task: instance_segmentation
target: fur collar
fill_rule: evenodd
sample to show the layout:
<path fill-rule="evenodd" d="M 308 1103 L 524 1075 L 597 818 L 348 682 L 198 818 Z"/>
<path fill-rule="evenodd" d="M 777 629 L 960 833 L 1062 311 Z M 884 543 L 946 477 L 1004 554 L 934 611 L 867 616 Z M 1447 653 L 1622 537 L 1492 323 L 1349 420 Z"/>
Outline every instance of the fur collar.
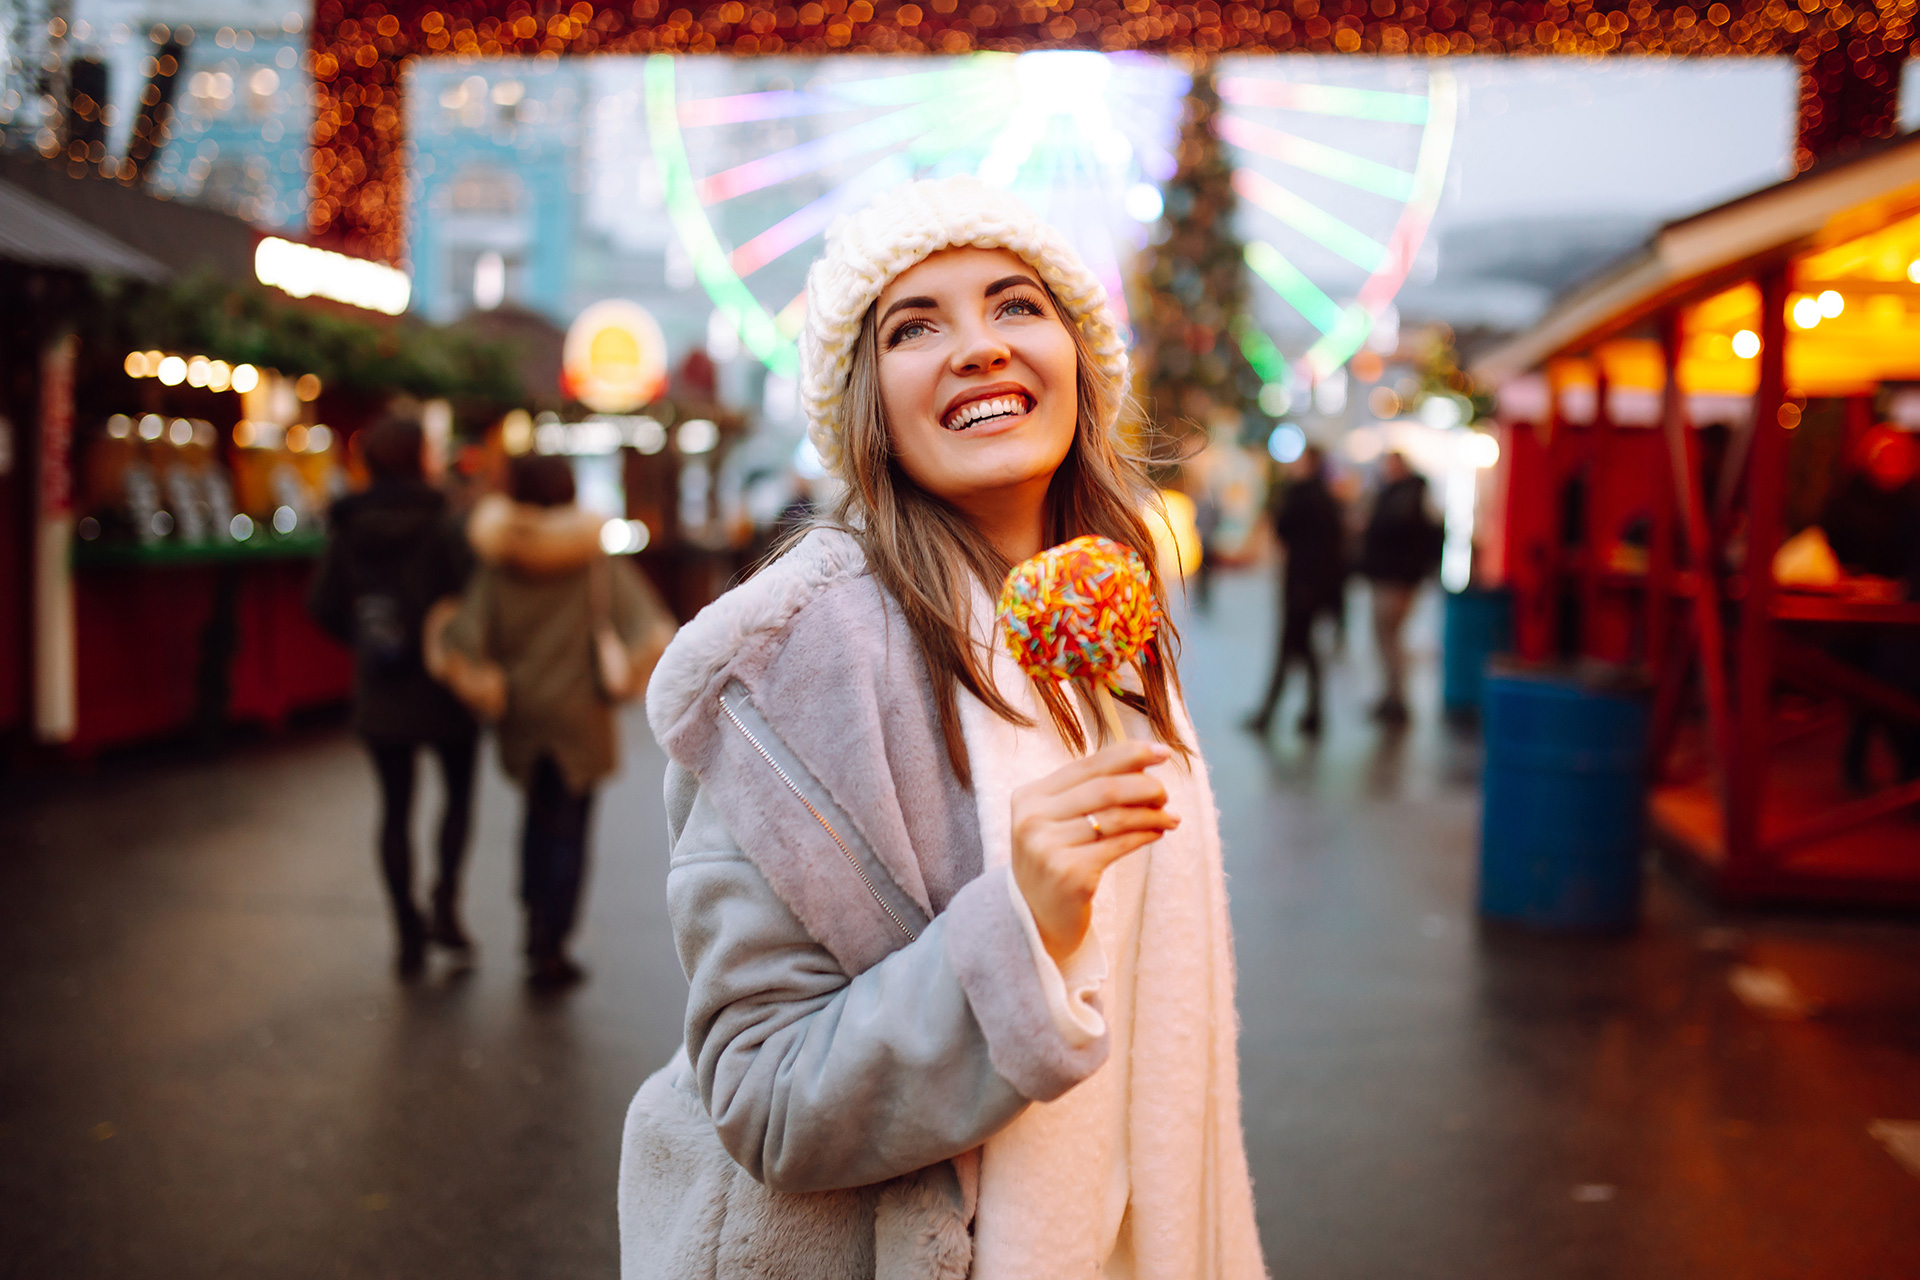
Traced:
<path fill-rule="evenodd" d="M 537 574 L 556 574 L 578 570 L 603 553 L 600 538 L 604 517 L 576 506 L 546 508 L 514 502 L 501 495 L 489 495 L 477 503 L 467 523 L 468 539 L 482 562 Z"/>
<path fill-rule="evenodd" d="M 856 540 L 842 529 L 816 528 L 790 549 L 739 586 L 722 595 L 681 628 L 654 670 L 646 696 L 649 725 L 661 742 L 728 665 L 757 642 L 780 632 L 804 606 L 834 584 L 867 573 L 865 556 Z"/>

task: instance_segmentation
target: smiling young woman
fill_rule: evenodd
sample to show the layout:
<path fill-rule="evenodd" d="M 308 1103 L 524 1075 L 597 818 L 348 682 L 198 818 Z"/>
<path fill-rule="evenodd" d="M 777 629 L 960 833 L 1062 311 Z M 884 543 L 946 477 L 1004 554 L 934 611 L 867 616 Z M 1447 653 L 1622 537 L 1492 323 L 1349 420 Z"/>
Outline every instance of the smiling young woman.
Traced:
<path fill-rule="evenodd" d="M 810 274 L 802 385 L 814 444 L 847 487 L 834 515 L 682 629 L 649 688 L 649 720 L 669 755 L 670 915 L 690 985 L 685 1051 L 641 1088 L 627 1118 L 620 1191 L 623 1276 L 1124 1277 L 1153 1280 L 1264 1276 L 1240 1131 L 1231 952 L 1215 808 L 1174 674 L 1171 628 L 1127 677 L 1128 740 L 1099 747 L 1087 708 L 1060 687 L 1028 680 L 995 639 L 992 601 L 1012 564 L 1073 536 L 1096 533 L 1144 549 L 1151 487 L 1116 438 L 1128 370 L 1123 340 L 1100 286 L 1070 247 L 1009 195 L 967 178 L 902 187 L 839 225 Z"/>
<path fill-rule="evenodd" d="M 960 690 L 1012 720 L 1018 716 L 983 674 L 970 597 L 984 583 L 994 595 L 1015 563 L 1080 534 L 1098 534 L 1140 549 L 1153 545 L 1142 514 L 1154 496 L 1141 463 L 1120 453 L 1113 429 L 1125 391 L 1033 267 L 1009 249 L 966 246 L 936 251 L 895 276 L 862 318 L 853 342 L 844 400 L 847 491 L 835 516 L 863 543 L 873 575 L 899 603 L 927 658 L 948 755 L 962 780 L 971 777 L 956 710 Z M 1155 738 L 1185 755 L 1186 747 L 1172 726 L 1168 677 L 1176 634 L 1169 625 L 1150 647 L 1140 696 Z M 1087 745 L 1079 714 L 1062 690 L 1050 684 L 1037 690 L 1052 722 L 1077 750 Z"/>

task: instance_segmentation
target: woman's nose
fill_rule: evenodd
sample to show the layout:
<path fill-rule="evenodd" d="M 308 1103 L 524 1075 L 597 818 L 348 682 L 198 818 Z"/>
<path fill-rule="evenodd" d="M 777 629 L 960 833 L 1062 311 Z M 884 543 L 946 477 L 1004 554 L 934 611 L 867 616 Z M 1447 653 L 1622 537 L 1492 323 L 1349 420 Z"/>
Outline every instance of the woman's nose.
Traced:
<path fill-rule="evenodd" d="M 1004 341 L 988 325 L 968 326 L 955 349 L 953 368 L 956 373 L 971 374 L 1003 368 L 1009 361 L 1010 353 Z"/>

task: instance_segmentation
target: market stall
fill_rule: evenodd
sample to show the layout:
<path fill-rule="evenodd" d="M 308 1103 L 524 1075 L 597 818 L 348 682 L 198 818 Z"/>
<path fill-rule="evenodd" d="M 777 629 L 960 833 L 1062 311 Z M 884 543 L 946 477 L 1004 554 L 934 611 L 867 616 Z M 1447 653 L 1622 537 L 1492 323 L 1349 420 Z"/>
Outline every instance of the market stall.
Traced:
<path fill-rule="evenodd" d="M 76 719 L 66 749 L 82 752 L 191 727 L 210 733 L 233 721 L 279 725 L 290 712 L 344 699 L 352 681 L 349 656 L 311 624 L 304 611 L 304 589 L 322 545 L 324 507 L 345 486 L 344 429 L 318 420 L 321 382 L 315 377 L 153 350 L 126 353 L 119 369 L 93 377 L 81 399 L 74 442 L 72 583 Z"/>
<path fill-rule="evenodd" d="M 1500 390 L 1506 503 L 1502 560 L 1513 595 L 1516 645 L 1524 658 L 1574 657 L 1643 665 L 1654 677 L 1650 816 L 1656 837 L 1729 897 L 1920 902 L 1920 787 L 1910 754 L 1920 713 L 1913 682 L 1920 669 L 1920 611 L 1911 518 L 1918 481 L 1888 473 L 1882 499 L 1846 497 L 1862 484 L 1863 448 L 1912 448 L 1920 380 L 1920 137 L 1908 136 L 1664 228 L 1644 251 L 1556 306 L 1534 331 L 1482 357 L 1473 372 Z M 1879 535 L 1879 573 L 1817 552 L 1862 503 L 1878 503 L 1894 516 Z"/>
<path fill-rule="evenodd" d="M 0 288 L 33 323 L 15 350 L 28 353 L 0 415 L 32 430 L 12 433 L 34 482 L 27 543 L 0 545 L 9 572 L 33 584 L 24 635 L 0 645 L 0 668 L 21 710 L 1 727 L 29 729 L 34 740 L 71 755 L 190 730 L 209 735 L 241 721 L 277 726 L 294 712 L 345 699 L 351 684 L 351 657 L 305 616 L 304 592 L 324 540 L 325 508 L 346 488 L 351 436 L 400 396 L 442 401 L 433 417 L 444 445 L 458 415 L 484 425 L 519 395 L 514 375 L 492 347 L 405 319 L 407 277 L 394 268 L 261 234 L 238 219 L 153 198 L 116 183 L 12 157 L 0 169 L 0 191 L 35 216 L 44 248 L 10 236 Z M 0 483 L 6 498 L 25 485 Z"/>

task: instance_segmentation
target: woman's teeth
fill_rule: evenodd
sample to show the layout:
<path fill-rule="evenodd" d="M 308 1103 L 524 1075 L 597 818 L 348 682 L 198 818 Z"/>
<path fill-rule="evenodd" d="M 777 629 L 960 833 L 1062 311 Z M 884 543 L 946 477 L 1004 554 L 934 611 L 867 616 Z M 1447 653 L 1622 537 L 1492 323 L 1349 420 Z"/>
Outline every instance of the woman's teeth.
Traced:
<path fill-rule="evenodd" d="M 1024 397 L 1016 394 L 968 403 L 957 410 L 944 423 L 945 428 L 952 431 L 959 431 L 992 418 L 1021 414 L 1027 412 L 1027 403 Z"/>

